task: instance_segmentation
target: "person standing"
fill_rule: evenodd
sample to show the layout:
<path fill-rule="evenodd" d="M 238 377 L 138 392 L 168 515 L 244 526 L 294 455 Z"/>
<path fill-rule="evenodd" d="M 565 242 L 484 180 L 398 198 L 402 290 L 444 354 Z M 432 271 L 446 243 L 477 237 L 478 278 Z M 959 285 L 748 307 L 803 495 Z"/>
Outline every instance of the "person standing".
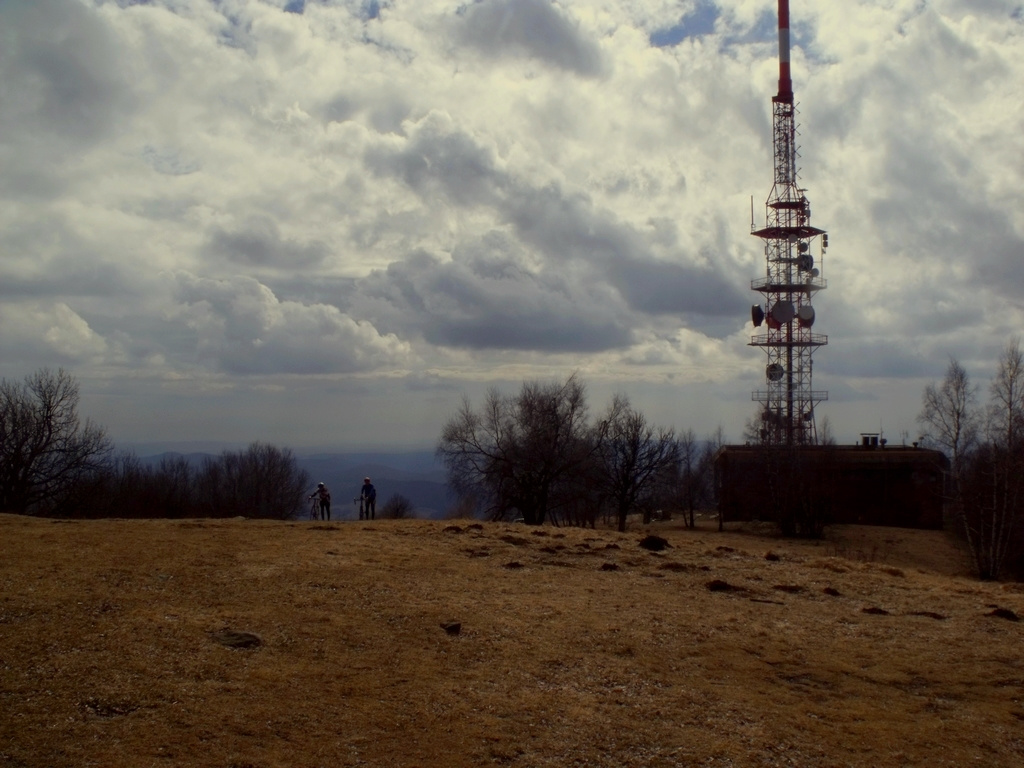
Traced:
<path fill-rule="evenodd" d="M 330 520 L 330 502 L 331 498 L 329 490 L 323 482 L 319 482 L 316 490 L 310 498 L 316 498 L 319 503 L 321 518 L 323 520 Z"/>
<path fill-rule="evenodd" d="M 365 519 L 375 519 L 375 510 L 376 490 L 369 477 L 365 477 L 360 495 L 361 509 L 365 515 Z"/>

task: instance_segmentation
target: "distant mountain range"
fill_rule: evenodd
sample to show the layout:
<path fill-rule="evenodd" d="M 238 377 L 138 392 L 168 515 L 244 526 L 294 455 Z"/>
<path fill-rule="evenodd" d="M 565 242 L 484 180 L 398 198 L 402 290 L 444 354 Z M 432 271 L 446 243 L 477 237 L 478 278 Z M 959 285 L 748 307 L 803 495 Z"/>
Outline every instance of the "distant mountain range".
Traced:
<path fill-rule="evenodd" d="M 358 504 L 352 501 L 358 498 L 364 477 L 369 476 L 377 491 L 377 511 L 395 494 L 400 494 L 411 501 L 418 518 L 440 518 L 454 503 L 454 498 L 449 495 L 445 470 L 436 460 L 432 450 L 397 453 L 324 453 L 296 456 L 297 465 L 309 473 L 311 482 L 310 494 L 318 482 L 324 482 L 332 494 L 332 519 L 358 519 Z M 191 465 L 200 465 L 205 458 L 215 458 L 218 454 L 198 452 L 185 453 L 166 452 L 139 457 L 145 464 L 157 465 L 163 458 L 183 456 Z"/>

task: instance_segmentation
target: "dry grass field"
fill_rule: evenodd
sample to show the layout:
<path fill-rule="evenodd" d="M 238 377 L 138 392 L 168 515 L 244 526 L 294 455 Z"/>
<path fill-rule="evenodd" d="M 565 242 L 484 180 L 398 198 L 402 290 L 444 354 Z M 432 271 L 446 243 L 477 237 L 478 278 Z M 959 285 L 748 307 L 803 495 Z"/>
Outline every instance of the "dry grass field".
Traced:
<path fill-rule="evenodd" d="M 819 543 L 784 542 L 751 528 L 719 533 L 711 526 L 692 532 L 671 521 L 628 533 L 451 521 L 344 523 L 228 521 L 55 521 L 0 515 L 0 767 L 185 766 L 256 768 L 319 766 L 1024 766 L 1024 622 L 1024 586 L 973 581 L 963 556 L 941 532 L 836 527 Z M 671 547 L 655 553 L 638 545 L 648 532 L 665 538 Z"/>

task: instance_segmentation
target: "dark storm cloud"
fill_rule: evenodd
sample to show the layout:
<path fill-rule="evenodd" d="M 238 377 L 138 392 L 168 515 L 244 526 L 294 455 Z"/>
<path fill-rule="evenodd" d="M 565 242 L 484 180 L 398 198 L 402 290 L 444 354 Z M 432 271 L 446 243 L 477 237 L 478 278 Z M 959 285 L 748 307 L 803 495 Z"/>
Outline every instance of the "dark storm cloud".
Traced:
<path fill-rule="evenodd" d="M 134 291 L 125 278 L 125 269 L 118 265 L 96 261 L 83 262 L 83 260 L 70 259 L 53 265 L 48 272 L 31 276 L 9 275 L 0 270 L 0 297 L 23 298 L 95 297 L 123 296 Z"/>
<path fill-rule="evenodd" d="M 520 314 L 524 306 L 499 307 L 470 319 L 443 318 L 426 328 L 425 339 L 437 345 L 478 349 L 504 349 L 549 352 L 596 352 L 628 346 L 631 340 L 627 330 L 608 321 L 596 322 L 589 318 L 568 317 L 560 312 L 557 304 L 548 304 L 545 300 L 558 297 L 539 297 L 528 315 Z"/>
<path fill-rule="evenodd" d="M 376 175 L 397 177 L 425 200 L 439 195 L 458 206 L 470 206 L 493 203 L 497 188 L 505 184 L 504 176 L 496 170 L 493 153 L 482 147 L 466 134 L 453 130 L 445 115 L 430 115 L 418 126 L 403 149 L 396 151 L 390 148 L 380 147 L 370 150 L 365 157 L 366 166 Z"/>
<path fill-rule="evenodd" d="M 604 286 L 572 279 L 547 269 L 535 269 L 528 264 L 523 252 L 497 232 L 473 246 L 460 249 L 446 262 L 421 252 L 370 276 L 360 286 L 364 302 L 355 302 L 383 330 L 400 330 L 403 334 L 419 333 L 432 344 L 456 348 L 533 350 L 547 352 L 591 352 L 627 346 L 632 339 L 627 316 L 617 296 Z"/>
<path fill-rule="evenodd" d="M 975 251 L 978 255 L 977 272 L 978 284 L 990 288 L 993 292 L 1019 304 L 1024 291 L 1024 240 L 1012 229 L 1012 224 L 1004 214 L 989 211 L 990 216 L 993 220 L 993 227 L 988 238 L 975 239 Z"/>
<path fill-rule="evenodd" d="M 129 101 L 125 79 L 119 68 L 117 42 L 92 12 L 73 0 L 36 0 L 30 3 L 5 3 L 3 18 L 4 43 L 0 48 L 0 87 L 4 108 L 0 113 L 0 123 L 9 142 L 12 132 L 29 137 L 40 133 L 78 143 L 97 139 L 115 124 Z"/>
<path fill-rule="evenodd" d="M 476 49 L 484 55 L 492 58 L 525 56 L 540 60 L 550 65 L 586 77 L 595 77 L 601 74 L 603 65 L 600 49 L 594 41 L 585 37 L 576 25 L 560 13 L 550 0 L 481 0 L 461 9 L 455 35 L 463 44 Z"/>
<path fill-rule="evenodd" d="M 327 254 L 327 247 L 321 243 L 302 244 L 296 241 L 282 238 L 275 220 L 265 216 L 254 216 L 247 219 L 243 227 L 232 233 L 218 228 L 212 234 L 205 248 L 206 254 L 223 256 L 232 262 L 245 265 L 288 268 L 312 266 L 322 261 Z"/>
<path fill-rule="evenodd" d="M 918 339 L 894 340 L 881 337 L 863 338 L 852 338 L 832 333 L 829 338 L 830 344 L 815 357 L 815 372 L 835 377 L 897 379 L 926 377 L 934 373 L 934 356 L 927 356 Z"/>
<path fill-rule="evenodd" d="M 274 274 L 269 274 L 261 281 L 282 301 L 290 301 L 310 305 L 317 304 L 332 305 L 343 309 L 351 305 L 351 298 L 358 289 L 358 282 L 356 278 L 335 276 L 314 272 L 297 272 L 283 270 Z"/>
<path fill-rule="evenodd" d="M 616 260 L 609 268 L 609 276 L 634 308 L 653 314 L 676 314 L 689 316 L 728 317 L 741 317 L 749 298 L 739 290 L 734 276 L 725 276 L 708 269 L 700 269 L 672 262 L 645 260 L 628 257 Z"/>
<path fill-rule="evenodd" d="M 65 216 L 58 214 L 45 218 L 23 217 L 7 226 L 4 233 L 2 255 L 0 262 L 0 297 L 63 300 L 69 297 L 77 298 L 123 296 L 139 296 L 138 274 L 134 265 L 121 262 L 112 255 L 97 251 L 95 244 L 74 229 Z"/>
<path fill-rule="evenodd" d="M 934 263 L 950 266 L 950 278 L 958 281 L 943 287 L 956 297 L 956 305 L 962 301 L 962 276 L 967 274 L 971 285 L 1010 299 L 1018 298 L 1024 288 L 1024 239 L 1017 232 L 1008 212 L 994 207 L 991 201 L 973 193 L 976 187 L 975 172 L 969 157 L 956 148 L 922 135 L 900 136 L 889 138 L 886 155 L 887 195 L 872 203 L 872 217 L 891 244 L 906 258 L 920 259 L 920 269 L 929 271 Z M 976 315 L 979 325 L 990 321 L 977 306 Z"/>
<path fill-rule="evenodd" d="M 92 140 L 105 133 L 116 121 L 126 100 L 125 80 L 119 69 L 117 42 L 96 16 L 75 0 L 35 0 L 30 3 L 5 3 L 4 15 L 5 39 L 0 51 L 4 108 L 0 119 L 5 128 L 12 125 L 80 140 Z"/>
<path fill-rule="evenodd" d="M 350 119 L 359 112 L 360 105 L 353 99 L 343 94 L 337 96 L 323 105 L 321 108 L 320 113 L 326 122 L 343 122 Z"/>
<path fill-rule="evenodd" d="M 608 284 L 614 287 L 634 311 L 649 314 L 677 314 L 697 330 L 714 335 L 731 332 L 732 328 L 723 327 L 714 319 L 741 314 L 747 302 L 733 276 L 717 271 L 713 258 L 708 267 L 696 266 L 690 254 L 676 253 L 676 260 L 659 260 L 650 256 L 650 244 L 630 226 L 616 220 L 613 214 L 597 209 L 586 196 L 566 196 L 554 186 L 539 190 L 522 188 L 509 196 L 508 217 L 521 239 L 548 254 L 556 261 L 576 260 L 591 264 Z"/>
<path fill-rule="evenodd" d="M 398 178 L 427 202 L 442 202 L 461 208 L 490 207 L 510 234 L 492 233 L 478 243 L 455 250 L 451 263 L 442 263 L 421 254 L 391 265 L 387 273 L 401 295 L 400 305 L 417 316 L 414 324 L 430 342 L 457 347 L 584 351 L 617 348 L 629 343 L 639 314 L 675 315 L 693 327 L 714 337 L 732 332 L 734 323 L 723 325 L 720 318 L 740 315 L 748 304 L 737 287 L 713 266 L 696 266 L 689 255 L 680 252 L 674 261 L 654 259 L 648 239 L 607 210 L 598 209 L 588 195 L 568 193 L 553 183 L 538 188 L 499 169 L 494 154 L 465 134 L 454 129 L 443 115 L 432 115 L 413 129 L 405 145 L 378 147 L 366 156 L 367 165 L 377 175 Z M 539 265 L 527 267 L 525 253 Z"/>
<path fill-rule="evenodd" d="M 63 160 L 88 148 L 110 133 L 131 108 L 134 101 L 119 63 L 119 43 L 93 12 L 74 0 L 39 0 L 3 4 L 3 43 L 0 47 L 0 137 L 4 146 L 5 173 L 0 176 L 0 189 L 19 196 L 53 197 L 65 185 Z"/>
<path fill-rule="evenodd" d="M 81 315 L 93 331 L 101 337 L 113 341 L 123 353 L 128 364 L 139 367 L 155 356 L 161 356 L 165 359 L 182 362 L 194 358 L 199 336 L 184 318 L 170 318 L 165 315 L 155 316 L 147 312 L 130 311 L 121 316 L 111 317 L 99 312 L 82 311 Z"/>
<path fill-rule="evenodd" d="M 604 262 L 643 247 L 635 233 L 618 223 L 610 212 L 596 211 L 590 198 L 585 195 L 567 193 L 557 185 L 536 188 L 520 183 L 509 195 L 503 213 L 522 240 L 561 260 L 576 259 L 585 261 Z"/>

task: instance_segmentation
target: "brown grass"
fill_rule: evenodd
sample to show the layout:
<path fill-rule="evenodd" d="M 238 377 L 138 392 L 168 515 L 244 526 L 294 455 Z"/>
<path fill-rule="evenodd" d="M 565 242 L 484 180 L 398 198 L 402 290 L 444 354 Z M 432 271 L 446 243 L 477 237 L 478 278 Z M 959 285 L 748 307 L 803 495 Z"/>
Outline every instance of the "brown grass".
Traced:
<path fill-rule="evenodd" d="M 939 532 L 836 527 L 821 544 L 780 541 L 754 529 L 686 531 L 670 522 L 627 534 L 506 525 L 411 521 L 324 524 L 245 521 L 53 521 L 0 515 L 0 766 L 209 766 L 218 768 L 316 766 L 1019 766 L 1024 764 L 1024 622 L 1024 592 L 1020 585 L 984 584 L 968 578 L 964 556 Z M 256 633 L 263 644 L 249 649 L 224 646 L 225 630 Z M 637 545 L 647 532 L 667 538 L 672 548 L 652 554 Z M 462 624 L 457 634 L 441 628 L 447 621 Z"/>

